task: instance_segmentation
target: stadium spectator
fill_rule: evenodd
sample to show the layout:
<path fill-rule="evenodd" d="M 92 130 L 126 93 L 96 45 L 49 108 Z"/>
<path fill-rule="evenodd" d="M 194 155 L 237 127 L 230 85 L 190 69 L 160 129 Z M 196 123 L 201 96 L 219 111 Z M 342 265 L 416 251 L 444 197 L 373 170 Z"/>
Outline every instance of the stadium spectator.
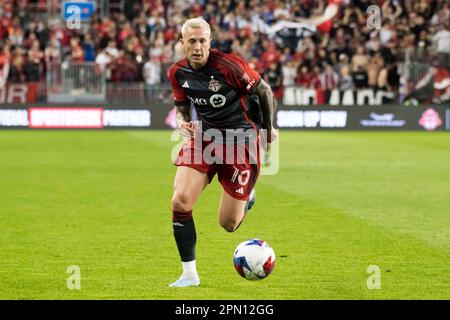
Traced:
<path fill-rule="evenodd" d="M 377 86 L 376 88 L 377 90 L 388 91 L 388 68 L 384 62 L 383 63 L 378 73 L 377 80 Z"/>
<path fill-rule="evenodd" d="M 116 57 L 112 55 L 110 50 L 107 49 L 109 48 L 105 48 L 96 56 L 95 63 L 100 67 L 100 71 L 105 73 L 106 79 L 107 81 L 111 80 L 112 76 L 112 74 L 111 65 L 115 58 Z"/>
<path fill-rule="evenodd" d="M 366 69 L 365 71 L 365 66 L 359 65 L 358 65 L 356 70 L 353 71 L 353 81 L 356 91 L 367 88 L 368 84 L 368 75 Z"/>
<path fill-rule="evenodd" d="M 340 96 L 342 97 L 344 93 L 348 90 L 353 90 L 354 87 L 353 80 L 351 73 L 350 68 L 347 64 L 340 69 L 339 78 L 339 86 Z"/>
<path fill-rule="evenodd" d="M 372 52 L 379 52 L 382 46 L 378 36 L 378 31 L 372 31 L 370 34 L 370 38 L 365 44 L 365 48 L 369 53 Z"/>
<path fill-rule="evenodd" d="M 34 40 L 28 53 L 28 57 L 24 72 L 25 76 L 25 80 L 28 82 L 36 82 L 41 80 L 42 70 L 43 72 L 44 53 L 40 49 L 39 40 Z"/>
<path fill-rule="evenodd" d="M 290 60 L 282 66 L 282 83 L 283 87 L 290 87 L 295 85 L 295 81 L 297 76 L 297 66 L 295 62 L 296 61 Z"/>
<path fill-rule="evenodd" d="M 377 88 L 378 79 L 378 75 L 381 68 L 384 63 L 383 58 L 382 59 L 380 52 L 376 52 L 378 53 L 372 52 L 369 56 L 367 67 L 368 79 L 368 86 L 373 89 Z"/>
<path fill-rule="evenodd" d="M 332 92 L 333 90 L 338 89 L 339 81 L 339 76 L 330 64 L 326 64 L 325 66 L 325 70 L 321 73 L 321 79 L 322 87 L 324 90 L 324 99 L 325 103 L 328 103 Z"/>
<path fill-rule="evenodd" d="M 344 68 L 348 68 L 350 70 L 351 70 L 350 61 L 349 62 L 349 57 L 347 54 L 343 53 L 341 53 L 338 58 L 338 62 L 334 67 L 337 72 L 341 77 L 342 73 L 342 69 Z"/>
<path fill-rule="evenodd" d="M 382 27 L 379 32 L 379 36 L 380 42 L 382 46 L 386 46 L 389 41 L 392 37 L 395 31 L 394 25 L 390 19 L 385 19 L 385 20 Z"/>
<path fill-rule="evenodd" d="M 21 46 L 24 42 L 25 33 L 21 25 L 20 26 L 20 21 L 17 17 L 17 19 L 14 19 L 13 24 L 11 28 L 8 33 L 9 33 L 8 40 L 9 38 L 9 44 L 12 45 L 17 46 Z"/>
<path fill-rule="evenodd" d="M 272 89 L 275 98 L 279 100 L 281 100 L 283 95 L 283 90 L 282 81 L 283 81 L 282 77 L 282 73 L 280 65 L 273 61 L 273 62 L 270 63 L 269 68 L 265 71 L 263 75 L 262 75 L 264 80 L 269 84 Z"/>
<path fill-rule="evenodd" d="M 431 19 L 430 23 L 434 26 L 441 25 L 445 24 L 450 18 L 450 4 L 447 2 L 445 2 L 442 7 L 441 9 L 434 13 L 434 14 Z"/>
<path fill-rule="evenodd" d="M 143 77 L 145 81 L 146 85 L 146 96 L 148 101 L 152 101 L 156 97 L 158 96 L 160 84 L 161 84 L 161 63 L 157 56 L 152 56 L 149 61 L 144 64 L 143 71 Z"/>
<path fill-rule="evenodd" d="M 60 66 L 62 62 L 62 58 L 61 47 L 59 42 L 55 36 L 51 36 L 49 43 L 49 46 L 45 49 L 44 53 L 45 59 L 45 64 L 47 79 L 48 83 L 53 83 L 53 81 L 59 79 L 58 75 L 60 71 Z"/>
<path fill-rule="evenodd" d="M 117 36 L 117 40 L 118 46 L 123 47 L 123 45 L 126 39 L 130 36 L 134 35 L 135 33 L 131 26 L 132 25 L 128 22 L 124 22 L 119 31 Z"/>
<path fill-rule="evenodd" d="M 53 65 L 58 65 L 62 62 L 62 58 L 61 47 L 59 42 L 55 36 L 54 36 L 50 38 L 49 45 L 48 45 L 44 52 L 46 65 L 50 65 L 55 64 Z"/>
<path fill-rule="evenodd" d="M 298 68 L 298 73 L 296 79 L 296 83 L 299 87 L 307 89 L 307 88 L 311 88 L 313 86 L 313 82 L 312 75 L 310 74 L 308 66 L 304 64 Z"/>
<path fill-rule="evenodd" d="M 369 58 L 365 52 L 365 50 L 363 46 L 359 45 L 357 48 L 356 54 L 352 57 L 351 64 L 352 71 L 355 72 L 358 70 L 365 69 L 367 66 Z"/>
<path fill-rule="evenodd" d="M 212 41 L 212 46 L 223 52 L 227 53 L 231 53 L 232 51 L 232 46 L 233 42 L 231 33 L 226 31 L 224 32 L 219 32 L 216 36 L 218 37 Z"/>
<path fill-rule="evenodd" d="M 9 82 L 14 83 L 20 83 L 25 81 L 24 69 L 25 63 L 25 52 L 22 48 L 18 47 L 14 47 L 13 49 L 12 47 L 11 57 L 11 61 L 8 79 Z"/>
<path fill-rule="evenodd" d="M 395 91 L 396 93 L 399 88 L 400 84 L 400 77 L 399 73 L 398 64 L 396 63 L 392 63 L 387 65 L 387 81 L 389 92 L 394 93 Z"/>
<path fill-rule="evenodd" d="M 325 103 L 325 97 L 321 79 L 321 67 L 318 65 L 314 65 L 313 68 L 311 76 L 312 76 L 311 82 L 313 87 L 316 91 L 316 100 L 318 105 L 321 105 Z"/>
<path fill-rule="evenodd" d="M 132 82 L 137 80 L 138 74 L 138 67 L 136 63 L 131 54 L 127 53 L 122 49 L 119 52 L 119 57 L 112 62 L 112 81 L 117 82 Z"/>
<path fill-rule="evenodd" d="M 5 87 L 7 79 L 8 79 L 10 66 L 9 59 L 9 48 L 7 47 L 0 47 L 0 89 L 2 89 Z"/>
<path fill-rule="evenodd" d="M 109 40 L 106 47 L 106 50 L 110 56 L 114 59 L 118 58 L 119 56 L 119 50 L 117 49 L 117 45 L 115 40 Z"/>
<path fill-rule="evenodd" d="M 440 64 L 444 66 L 446 66 L 450 68 L 450 22 L 446 22 L 445 27 L 434 35 L 432 39 L 437 52 L 439 55 Z"/>
<path fill-rule="evenodd" d="M 70 57 L 70 62 L 75 63 L 83 63 L 85 60 L 85 54 L 80 44 L 80 39 L 76 36 L 75 36 L 70 39 L 70 54 L 69 59 Z"/>
<path fill-rule="evenodd" d="M 332 44 L 334 47 L 338 55 L 342 53 L 348 53 L 348 48 L 349 36 L 345 31 L 344 27 L 339 27 L 336 32 L 336 34 L 332 39 Z"/>
<path fill-rule="evenodd" d="M 267 48 L 261 57 L 261 61 L 265 69 L 269 68 L 269 67 L 272 63 L 276 63 L 276 64 L 280 62 L 281 54 L 277 47 L 276 43 L 272 41 L 271 41 L 267 43 L 267 46 L 263 46 Z"/>
<path fill-rule="evenodd" d="M 91 35 L 89 34 L 87 34 L 84 38 L 83 45 L 82 45 L 84 53 L 84 57 L 86 62 L 94 62 L 95 60 L 96 54 L 95 45 Z"/>
<path fill-rule="evenodd" d="M 429 50 L 432 44 L 426 31 L 422 31 L 420 34 L 418 39 L 416 39 L 415 44 L 415 48 L 416 57 L 422 61 L 427 59 L 429 55 Z"/>

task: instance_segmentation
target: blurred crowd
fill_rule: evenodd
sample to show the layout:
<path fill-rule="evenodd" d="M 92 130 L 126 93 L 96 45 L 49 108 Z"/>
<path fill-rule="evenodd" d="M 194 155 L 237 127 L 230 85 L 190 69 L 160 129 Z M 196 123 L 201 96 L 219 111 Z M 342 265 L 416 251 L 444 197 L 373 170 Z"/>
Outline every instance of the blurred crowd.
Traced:
<path fill-rule="evenodd" d="M 280 99 L 286 86 L 298 86 L 315 89 L 322 93 L 320 102 L 326 102 L 330 91 L 367 88 L 397 92 L 401 84 L 401 67 L 407 56 L 426 62 L 437 61 L 444 66 L 450 67 L 450 6 L 447 0 L 416 0 L 344 1 L 331 25 L 305 37 L 299 37 L 294 33 L 287 36 L 277 35 L 270 37 L 260 32 L 258 21 L 263 20 L 268 26 L 280 20 L 291 20 L 321 15 L 327 5 L 327 0 L 270 0 L 266 1 L 256 0 L 239 1 L 231 0 L 193 0 L 189 1 L 139 0 L 122 1 L 124 10 L 111 12 L 108 17 L 96 15 L 79 30 L 69 30 L 60 19 L 45 19 L 45 2 L 40 0 L 0 0 L 0 78 L 11 83 L 43 81 L 47 79 L 52 66 L 58 66 L 65 61 L 76 63 L 91 62 L 106 72 L 107 80 L 113 82 L 126 82 L 145 81 L 152 95 L 152 87 L 157 92 L 158 87 L 167 83 L 166 70 L 176 60 L 182 57 L 180 47 L 181 25 L 187 18 L 203 16 L 212 26 L 212 47 L 241 56 L 250 63 L 270 84 Z M 379 6 L 381 15 L 379 28 L 369 28 L 367 7 L 375 4 Z M 40 6 L 44 9 L 41 14 L 33 9 Z"/>

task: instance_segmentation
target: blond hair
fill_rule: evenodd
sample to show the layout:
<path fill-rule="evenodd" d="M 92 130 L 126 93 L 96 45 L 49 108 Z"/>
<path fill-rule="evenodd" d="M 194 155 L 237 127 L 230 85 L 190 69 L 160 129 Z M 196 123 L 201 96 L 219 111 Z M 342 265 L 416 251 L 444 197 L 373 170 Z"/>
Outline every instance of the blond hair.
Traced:
<path fill-rule="evenodd" d="M 182 37 L 184 37 L 185 33 L 186 33 L 188 28 L 195 28 L 193 29 L 205 28 L 209 35 L 211 35 L 211 31 L 210 26 L 202 17 L 195 17 L 197 18 L 193 18 L 186 20 L 182 27 L 181 31 L 182 33 Z"/>

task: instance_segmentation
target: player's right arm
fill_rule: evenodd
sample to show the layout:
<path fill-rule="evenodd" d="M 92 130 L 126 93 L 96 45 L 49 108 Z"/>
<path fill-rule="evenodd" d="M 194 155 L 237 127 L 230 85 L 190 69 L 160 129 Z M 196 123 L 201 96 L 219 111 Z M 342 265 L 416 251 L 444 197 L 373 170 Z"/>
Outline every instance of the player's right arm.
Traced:
<path fill-rule="evenodd" d="M 169 79 L 172 87 L 173 93 L 173 100 L 175 105 L 176 111 L 176 121 L 178 129 L 181 135 L 187 138 L 192 138 L 194 135 L 194 126 L 191 120 L 190 103 L 188 98 L 182 87 L 180 85 L 176 77 L 176 72 L 179 67 L 175 64 L 170 68 L 169 73 Z"/>
<path fill-rule="evenodd" d="M 176 105 L 176 121 L 178 129 L 181 135 L 187 138 L 191 138 L 194 137 L 194 130 L 195 132 L 194 126 L 191 120 L 190 106 L 188 105 Z"/>

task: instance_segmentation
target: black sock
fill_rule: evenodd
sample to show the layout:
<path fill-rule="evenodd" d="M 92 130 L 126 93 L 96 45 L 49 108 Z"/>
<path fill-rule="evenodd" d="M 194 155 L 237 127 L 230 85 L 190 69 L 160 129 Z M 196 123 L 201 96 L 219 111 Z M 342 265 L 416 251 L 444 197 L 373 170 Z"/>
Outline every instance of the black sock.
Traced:
<path fill-rule="evenodd" d="M 181 261 L 186 262 L 191 261 L 196 259 L 195 253 L 196 239 L 196 233 L 194 221 L 191 216 L 188 220 L 178 221 L 173 221 L 173 227 L 174 235 L 178 249 Z"/>

